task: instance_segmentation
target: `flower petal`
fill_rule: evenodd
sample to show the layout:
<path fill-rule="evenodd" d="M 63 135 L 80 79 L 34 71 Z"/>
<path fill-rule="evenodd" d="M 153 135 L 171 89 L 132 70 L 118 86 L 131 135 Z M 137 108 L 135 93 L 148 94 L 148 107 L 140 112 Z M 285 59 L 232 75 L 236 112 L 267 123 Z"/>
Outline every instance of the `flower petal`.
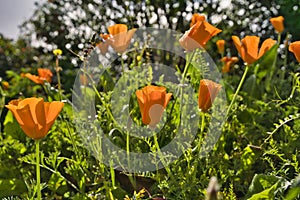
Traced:
<path fill-rule="evenodd" d="M 243 40 L 242 38 L 242 43 L 245 49 L 245 57 L 244 61 L 248 64 L 251 64 L 255 62 L 258 58 L 258 50 L 260 38 L 256 36 L 246 36 Z"/>
<path fill-rule="evenodd" d="M 270 21 L 272 24 L 275 30 L 279 33 L 283 32 L 284 30 L 284 26 L 283 21 L 284 23 L 284 17 L 280 16 L 272 18 L 271 17 Z"/>
<path fill-rule="evenodd" d="M 127 32 L 128 28 L 127 29 L 127 25 L 123 24 L 116 24 L 108 27 L 108 32 L 112 35 L 116 35 L 123 32 Z"/>
<path fill-rule="evenodd" d="M 243 48 L 242 47 L 241 41 L 240 41 L 239 37 L 235 36 L 232 36 L 232 39 L 237 50 L 243 60 L 246 61 L 244 60 L 245 56 L 245 49 Z"/>
<path fill-rule="evenodd" d="M 271 47 L 272 49 L 272 47 L 276 42 L 275 40 L 268 38 L 270 39 L 266 39 L 261 46 L 259 53 L 258 58 L 262 57 Z"/>
<path fill-rule="evenodd" d="M 300 62 L 300 41 L 296 41 L 296 42 L 291 43 L 289 47 L 289 51 L 293 53 L 295 56 L 298 62 Z"/>
<path fill-rule="evenodd" d="M 56 101 L 52 101 L 54 102 L 46 102 L 44 103 L 46 115 L 46 124 L 47 122 L 46 128 L 47 133 L 55 121 L 62 109 L 64 105 L 64 103 Z"/>
<path fill-rule="evenodd" d="M 31 111 L 30 106 L 29 104 L 25 104 L 24 106 L 17 108 L 17 112 L 21 119 L 23 123 L 24 124 L 20 124 L 20 125 L 22 129 L 28 137 L 33 138 L 31 139 L 36 139 L 40 138 L 39 132 L 38 130 L 38 126 L 35 122 L 32 115 Z"/>
<path fill-rule="evenodd" d="M 17 111 L 17 109 L 18 103 L 22 100 L 13 100 L 9 102 L 8 105 L 4 106 L 7 108 L 12 112 L 17 121 L 20 125 L 23 125 L 24 123 L 20 117 Z"/>
<path fill-rule="evenodd" d="M 29 74 L 31 73 L 27 73 L 26 72 L 25 77 L 29 79 L 37 84 L 44 84 L 44 80 L 40 79 L 40 77 L 35 75 Z"/>

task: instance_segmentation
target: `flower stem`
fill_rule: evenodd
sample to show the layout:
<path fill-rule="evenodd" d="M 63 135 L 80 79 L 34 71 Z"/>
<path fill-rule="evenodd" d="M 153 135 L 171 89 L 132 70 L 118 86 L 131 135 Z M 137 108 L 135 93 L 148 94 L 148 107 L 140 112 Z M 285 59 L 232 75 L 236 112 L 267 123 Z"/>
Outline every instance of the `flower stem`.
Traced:
<path fill-rule="evenodd" d="M 270 91 L 270 87 L 272 78 L 275 70 L 276 68 L 277 59 L 278 55 L 278 51 L 276 51 L 276 55 L 274 59 L 272 64 L 270 73 L 268 77 L 269 77 L 267 81 L 267 85 L 266 87 L 267 91 Z M 277 43 L 280 44 L 281 40 L 281 33 L 279 33 L 278 36 Z"/>
<path fill-rule="evenodd" d="M 200 130 L 201 136 L 204 131 L 205 123 L 205 113 L 203 112 L 201 112 L 201 129 Z"/>
<path fill-rule="evenodd" d="M 132 168 L 131 167 L 130 160 L 130 137 L 129 132 L 126 132 L 126 151 L 127 155 L 128 169 Z M 137 186 L 136 187 L 136 182 L 133 178 L 133 176 L 129 175 L 128 176 L 129 180 L 135 190 Z"/>
<path fill-rule="evenodd" d="M 60 100 L 62 100 L 62 95 L 61 84 L 61 80 L 59 70 L 60 72 L 59 61 L 58 56 L 56 56 L 56 64 L 55 69 L 57 77 L 58 84 L 58 88 L 59 96 Z"/>
<path fill-rule="evenodd" d="M 199 152 L 200 152 L 202 139 L 203 138 L 203 134 L 205 125 L 205 113 L 201 111 L 200 116 L 201 114 L 201 120 L 200 135 L 198 145 Z"/>
<path fill-rule="evenodd" d="M 124 75 L 125 72 L 124 67 L 124 60 L 122 54 L 121 56 L 121 61 L 122 71 L 122 75 L 120 76 Z"/>
<path fill-rule="evenodd" d="M 157 134 L 154 134 L 154 144 L 156 148 L 156 152 L 157 151 L 162 163 L 164 167 L 164 168 L 169 176 L 169 177 L 174 178 L 171 172 L 171 170 L 169 166 L 167 164 L 164 159 L 164 156 L 161 151 L 159 145 L 157 138 Z"/>
<path fill-rule="evenodd" d="M 40 177 L 40 164 L 39 149 L 39 145 L 40 141 L 38 140 L 35 141 L 36 145 L 36 171 L 37 187 L 37 199 L 40 200 L 41 200 L 41 192 Z"/>
<path fill-rule="evenodd" d="M 181 82 L 183 85 L 186 75 L 186 74 L 188 70 L 190 63 L 192 60 L 195 54 L 196 50 L 194 50 L 190 58 L 187 57 L 186 63 L 184 69 L 182 76 L 182 82 Z M 186 55 L 188 55 L 187 53 Z"/>
<path fill-rule="evenodd" d="M 250 66 L 246 65 L 246 68 L 243 75 L 241 80 L 236 91 L 230 104 L 227 110 L 226 115 L 228 118 L 228 115 L 234 103 L 241 88 L 245 80 L 247 73 L 249 69 L 249 67 Z"/>

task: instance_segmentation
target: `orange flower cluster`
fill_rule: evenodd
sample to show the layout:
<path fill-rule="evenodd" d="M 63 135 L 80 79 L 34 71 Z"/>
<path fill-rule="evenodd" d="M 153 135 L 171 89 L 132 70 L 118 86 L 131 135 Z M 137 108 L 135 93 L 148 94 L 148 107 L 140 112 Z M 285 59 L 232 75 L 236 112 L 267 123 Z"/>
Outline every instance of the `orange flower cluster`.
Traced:
<path fill-rule="evenodd" d="M 127 25 L 123 24 L 114 24 L 116 25 L 109 26 L 108 29 L 109 34 L 101 34 L 100 37 L 104 40 L 98 44 L 97 45 L 100 50 L 102 54 L 104 54 L 108 51 L 108 47 L 111 46 L 116 52 L 121 53 L 125 52 L 128 47 L 130 44 L 130 42 L 136 30 L 137 29 L 133 29 L 129 30 L 128 29 Z"/>
<path fill-rule="evenodd" d="M 165 108 L 172 97 L 172 93 L 166 93 L 166 88 L 162 87 L 149 85 L 144 87 L 140 90 L 136 90 L 136 95 L 142 117 L 142 121 L 145 125 L 149 125 L 149 127 L 155 127 L 160 121 Z M 198 103 L 199 109 L 203 112 L 207 112 L 211 108 L 214 101 L 222 86 L 219 84 L 207 79 L 200 80 L 200 83 L 198 97 Z"/>
<path fill-rule="evenodd" d="M 25 134 L 29 137 L 35 140 L 41 139 L 41 138 L 45 137 L 48 132 L 58 116 L 64 105 L 64 103 L 55 101 L 53 102 L 46 102 L 41 98 L 27 98 L 22 100 L 13 100 L 9 102 L 6 106 L 13 114 L 16 119 L 20 125 Z"/>
<path fill-rule="evenodd" d="M 25 76 L 26 77 L 37 84 L 44 84 L 45 81 L 49 82 L 50 83 L 51 83 L 53 74 L 52 73 L 49 69 L 39 68 L 38 69 L 38 76 L 30 74 L 31 73 L 26 73 Z"/>

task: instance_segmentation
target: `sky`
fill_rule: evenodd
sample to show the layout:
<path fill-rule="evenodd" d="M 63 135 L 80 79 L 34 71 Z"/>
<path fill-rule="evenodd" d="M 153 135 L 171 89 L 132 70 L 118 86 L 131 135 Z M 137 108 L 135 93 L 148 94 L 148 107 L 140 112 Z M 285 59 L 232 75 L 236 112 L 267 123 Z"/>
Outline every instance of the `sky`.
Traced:
<path fill-rule="evenodd" d="M 0 33 L 2 33 L 5 37 L 13 39 L 16 39 L 20 33 L 18 26 L 22 24 L 25 20 L 29 19 L 33 14 L 35 7 L 34 2 L 39 0 L 0 0 Z"/>

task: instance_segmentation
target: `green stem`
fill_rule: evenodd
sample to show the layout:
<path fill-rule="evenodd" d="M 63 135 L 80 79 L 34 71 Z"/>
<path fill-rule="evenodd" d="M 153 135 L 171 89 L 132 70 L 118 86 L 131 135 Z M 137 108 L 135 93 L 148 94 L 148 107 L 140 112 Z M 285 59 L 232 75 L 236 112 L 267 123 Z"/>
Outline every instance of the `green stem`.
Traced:
<path fill-rule="evenodd" d="M 124 70 L 125 72 L 124 67 L 124 61 L 122 55 L 121 56 L 121 61 L 122 71 L 122 75 L 124 75 Z"/>
<path fill-rule="evenodd" d="M 173 178 L 173 176 L 169 167 L 165 162 L 164 157 L 162 156 L 164 156 L 161 151 L 158 143 L 157 136 L 158 135 L 154 134 L 154 144 L 158 153 L 160 157 L 160 159 L 164 167 L 167 172 L 167 173 L 169 176 L 169 177 Z"/>
<path fill-rule="evenodd" d="M 41 141 L 37 140 L 35 141 L 36 145 L 36 171 L 37 187 L 37 199 L 40 200 L 41 200 L 41 191 L 40 176 L 40 166 L 39 162 L 40 164 L 39 149 L 39 142 Z"/>
<path fill-rule="evenodd" d="M 244 82 L 249 69 L 249 67 L 250 66 L 246 65 L 246 68 L 243 75 L 241 80 L 236 91 L 230 104 L 227 110 L 226 116 L 228 117 L 228 115 L 234 103 L 241 88 Z"/>
<path fill-rule="evenodd" d="M 202 139 L 205 125 L 205 113 L 203 112 L 200 113 L 201 117 L 201 121 L 200 134 L 198 145 L 199 151 L 200 153 Z"/>
<path fill-rule="evenodd" d="M 203 112 L 201 112 L 201 129 L 200 130 L 201 136 L 204 131 L 205 123 L 205 113 Z"/>
<path fill-rule="evenodd" d="M 268 92 L 270 89 L 271 81 L 275 70 L 276 68 L 277 59 L 278 55 L 278 51 L 276 51 L 276 55 L 274 59 L 271 67 L 270 74 L 268 77 L 269 77 L 268 79 L 266 88 Z M 281 33 L 278 34 L 278 38 L 277 41 L 279 45 L 281 41 Z"/>
<path fill-rule="evenodd" d="M 97 96 L 100 101 L 105 107 L 107 110 L 107 116 L 112 119 L 112 121 L 116 124 L 117 124 L 113 116 L 113 115 L 110 110 L 108 106 L 103 99 L 101 95 L 98 91 L 94 83 L 92 85 L 93 89 L 95 92 Z"/>
<path fill-rule="evenodd" d="M 289 33 L 286 34 L 285 45 L 285 53 L 284 64 L 285 68 L 287 65 L 288 51 L 289 46 L 288 43 L 289 37 Z"/>
<path fill-rule="evenodd" d="M 130 169 L 130 136 L 128 132 L 126 132 L 126 151 L 127 155 L 128 169 Z M 129 180 L 134 188 L 134 189 L 138 189 L 136 187 L 136 183 L 132 176 L 130 175 L 128 176 Z"/>
<path fill-rule="evenodd" d="M 186 74 L 188 70 L 190 63 L 193 58 L 195 54 L 196 50 L 194 50 L 190 58 L 186 60 L 186 62 L 182 76 L 182 80 L 181 82 L 183 85 L 186 75 Z"/>

